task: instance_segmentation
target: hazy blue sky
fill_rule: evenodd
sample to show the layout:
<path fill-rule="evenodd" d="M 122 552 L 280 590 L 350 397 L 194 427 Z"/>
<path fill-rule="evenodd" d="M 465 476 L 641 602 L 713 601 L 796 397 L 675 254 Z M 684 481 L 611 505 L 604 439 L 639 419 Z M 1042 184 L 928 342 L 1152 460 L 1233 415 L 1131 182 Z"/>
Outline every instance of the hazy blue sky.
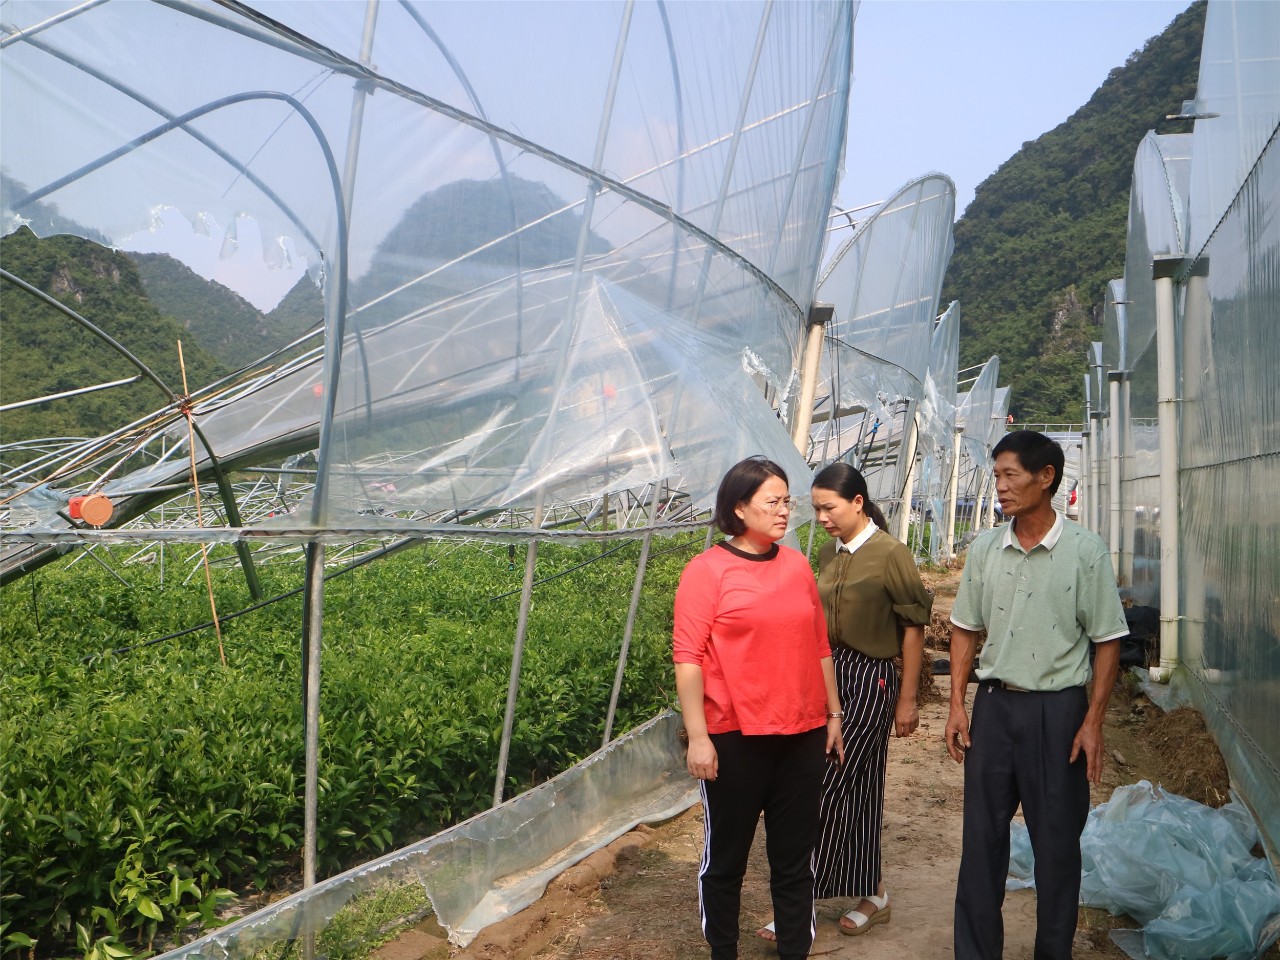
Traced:
<path fill-rule="evenodd" d="M 1189 5 L 1186 0 L 863 0 L 856 22 L 854 75 L 845 176 L 837 200 L 844 207 L 854 207 L 882 200 L 913 177 L 935 170 L 950 175 L 957 185 L 957 217 L 973 196 L 975 187 L 1024 144 L 1058 125 L 1084 104 L 1109 73 Z M 176 214 L 176 223 L 157 234 L 136 237 L 129 249 L 169 250 L 206 277 L 217 279 L 268 310 L 298 279 L 298 271 L 266 273 L 262 268 L 255 227 L 242 223 L 240 252 L 220 260 L 218 242 L 194 235 Z"/>
<path fill-rule="evenodd" d="M 844 207 L 880 201 L 913 177 L 937 170 L 956 181 L 958 217 L 980 183 L 1027 142 L 1056 127 L 1079 109 L 1112 71 L 1189 6 L 1189 2 L 1161 0 L 864 0 L 856 20 L 854 74 L 845 176 L 838 198 Z"/>

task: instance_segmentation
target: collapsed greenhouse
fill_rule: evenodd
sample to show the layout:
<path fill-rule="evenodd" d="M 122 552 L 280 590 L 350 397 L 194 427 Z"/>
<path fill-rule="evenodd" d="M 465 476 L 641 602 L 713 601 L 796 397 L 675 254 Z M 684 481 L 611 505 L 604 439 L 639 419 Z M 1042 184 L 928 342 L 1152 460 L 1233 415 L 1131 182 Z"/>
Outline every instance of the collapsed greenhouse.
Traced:
<path fill-rule="evenodd" d="M 457 942 L 538 894 L 547 877 L 641 820 L 663 817 L 693 802 L 669 714 L 616 739 L 612 728 L 653 537 L 706 531 L 716 484 L 728 465 L 763 452 L 802 483 L 814 464 L 846 457 L 864 467 L 889 513 L 924 553 L 953 552 L 956 502 L 990 523 L 984 461 L 1005 412 L 997 404 L 995 358 L 957 395 L 958 304 L 939 314 L 938 296 L 950 251 L 955 188 L 944 175 L 919 177 L 862 218 L 819 277 L 846 135 L 855 3 L 516 5 L 476 43 L 475 8 L 426 4 L 67 4 L 11 4 L 4 44 L 4 232 L 73 233 L 113 245 L 169 216 L 234 241 L 238 217 L 258 224 L 268 260 L 304 262 L 323 295 L 323 324 L 227 378 L 187 389 L 167 382 L 79 311 L 44 295 L 48 308 L 125 355 L 156 389 L 155 411 L 97 438 L 26 440 L 5 459 L 2 575 L 8 583 L 73 550 L 112 564 L 111 543 L 150 557 L 167 544 L 232 545 L 255 600 L 259 567 L 289 553 L 307 562 L 302 678 L 306 744 L 304 893 L 186 950 L 231 955 L 321 932 L 344 902 L 413 876 Z M 314 887 L 325 570 L 425 542 L 509 544 L 524 551 L 521 604 L 494 780 L 493 811 Z M 641 548 L 599 755 L 579 769 L 503 804 L 540 543 L 640 541 Z M 13 406 L 68 400 L 61 395 L 14 398 Z"/>
<path fill-rule="evenodd" d="M 72 324 L 123 356 L 155 391 L 152 412 L 92 438 L 40 437 L 2 448 L 0 578 L 8 585 L 70 553 L 108 567 L 179 544 L 224 548 L 223 573 L 238 570 L 255 602 L 265 602 L 258 571 L 285 558 L 305 563 L 301 650 L 292 675 L 305 709 L 303 891 L 177 950 L 188 956 L 240 957 L 322 935 L 347 904 L 406 886 L 429 905 L 458 944 L 537 897 L 548 878 L 638 823 L 665 818 L 694 802 L 672 713 L 614 731 L 649 560 L 667 542 L 706 543 L 716 483 L 732 462 L 758 452 L 780 462 L 801 491 L 814 468 L 843 458 L 863 469 L 895 532 L 923 557 L 947 561 L 974 530 L 995 522 L 989 455 L 1009 412 L 998 361 L 958 371 L 960 303 L 939 304 L 955 211 L 955 186 L 941 173 L 918 177 L 861 217 L 831 212 L 845 148 L 856 2 L 511 4 L 479 30 L 475 6 L 419 3 L 51 2 L 7 3 L 1 43 L 3 233 L 74 234 L 114 247 L 167 217 L 234 244 L 240 218 L 256 223 L 272 266 L 304 263 L 323 299 L 321 322 L 297 340 L 211 384 L 171 383 L 107 335 L 90 311 L 44 295 L 50 323 Z M 425 543 L 503 551 L 518 576 L 519 606 L 490 770 L 493 809 L 325 879 L 317 868 L 327 576 Z M 1243 638 L 1231 666 L 1236 700 L 1195 693 L 1225 676 L 1196 667 L 1201 641 L 1184 592 L 1182 654 L 1193 698 L 1249 745 L 1232 767 L 1276 839 L 1274 656 L 1275 511 L 1246 515 L 1244 493 L 1269 476 L 1276 452 L 1274 417 L 1240 415 L 1244 387 L 1273 399 L 1274 283 L 1240 309 L 1259 340 L 1248 378 L 1223 381 L 1220 420 L 1234 409 L 1236 428 L 1185 449 L 1203 516 L 1185 512 L 1181 577 L 1198 573 L 1214 633 Z M 616 671 L 598 717 L 600 751 L 514 799 L 508 762 L 522 714 L 521 672 L 542 577 L 539 549 L 593 542 L 639 546 L 613 649 Z M 1157 448 L 1138 371 L 1155 375 L 1153 329 L 1135 320 L 1142 309 L 1119 291 L 1087 387 L 1092 411 L 1079 464 L 1087 521 L 1106 536 L 1136 602 L 1156 605 L 1164 522 L 1146 453 Z M 1239 274 L 1275 277 L 1274 169 L 1275 77 L 1253 89 L 1212 92 L 1203 73 L 1201 99 L 1250 103 L 1234 188 L 1207 173 L 1174 196 L 1178 226 L 1200 224 L 1168 249 L 1153 199 L 1124 284 L 1155 284 L 1141 257 L 1178 257 L 1175 278 L 1188 301 L 1219 218 L 1254 238 Z M 1140 150 L 1137 177 L 1187 145 L 1155 139 Z M 72 402 L 82 382 L 59 395 L 4 397 L 5 407 Z M 1133 395 L 1128 420 L 1101 389 L 1106 378 Z M 1210 7 L 1212 24 L 1242 5 Z M 3 281 L 42 296 L 5 268 Z"/>

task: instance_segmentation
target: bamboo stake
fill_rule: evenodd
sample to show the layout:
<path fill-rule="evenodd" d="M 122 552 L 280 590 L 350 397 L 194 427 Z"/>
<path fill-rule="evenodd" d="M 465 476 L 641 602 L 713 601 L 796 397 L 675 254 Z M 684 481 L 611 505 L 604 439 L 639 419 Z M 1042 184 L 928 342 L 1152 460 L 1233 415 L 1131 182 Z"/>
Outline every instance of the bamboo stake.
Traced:
<path fill-rule="evenodd" d="M 202 508 L 195 451 L 195 442 L 192 405 L 190 398 L 181 340 L 177 344 L 183 388 L 181 411 L 186 418 L 188 430 L 188 446 L 190 459 L 192 488 L 194 493 L 197 521 L 197 527 L 203 527 Z M 212 583 L 210 567 L 208 559 L 208 544 L 201 542 L 202 561 L 215 632 L 217 636 L 220 659 L 223 667 L 227 666 L 224 646 Z"/>

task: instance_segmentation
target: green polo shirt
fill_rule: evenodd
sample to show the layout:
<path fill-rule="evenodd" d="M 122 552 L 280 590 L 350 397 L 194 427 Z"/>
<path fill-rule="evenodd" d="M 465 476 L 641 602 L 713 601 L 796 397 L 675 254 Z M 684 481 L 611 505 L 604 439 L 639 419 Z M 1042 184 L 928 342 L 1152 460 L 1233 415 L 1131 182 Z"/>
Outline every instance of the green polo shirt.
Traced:
<path fill-rule="evenodd" d="M 986 630 L 988 636 L 979 656 L 976 674 L 980 680 L 995 679 L 1030 690 L 1053 691 L 1083 685 L 1089 678 L 1088 642 L 1105 642 L 1129 633 L 1106 546 L 1098 536 L 1059 514 L 1045 538 L 1027 552 L 1018 542 L 1011 523 L 983 533 L 971 544 L 950 618 L 954 624 L 970 631 Z"/>

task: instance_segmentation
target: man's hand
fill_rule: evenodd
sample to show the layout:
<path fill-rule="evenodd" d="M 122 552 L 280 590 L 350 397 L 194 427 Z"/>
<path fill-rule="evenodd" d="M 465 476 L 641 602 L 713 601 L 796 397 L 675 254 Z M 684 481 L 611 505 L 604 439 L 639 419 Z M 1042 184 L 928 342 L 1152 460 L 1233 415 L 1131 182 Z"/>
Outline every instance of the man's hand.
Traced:
<path fill-rule="evenodd" d="M 919 724 L 919 716 L 914 697 L 908 698 L 900 696 L 896 707 L 895 714 L 894 730 L 897 737 L 906 737 L 915 732 Z"/>
<path fill-rule="evenodd" d="M 971 745 L 969 733 L 969 717 L 963 706 L 958 707 L 953 706 L 950 711 L 944 735 L 947 749 L 952 759 L 959 763 L 964 763 L 965 752 Z"/>
<path fill-rule="evenodd" d="M 1086 759 L 1088 782 L 1092 784 L 1100 783 L 1104 764 L 1105 752 L 1104 738 L 1101 725 L 1086 720 L 1073 739 L 1069 761 L 1074 764 L 1082 751 Z"/>
<path fill-rule="evenodd" d="M 687 768 L 691 776 L 697 779 L 712 781 L 716 780 L 718 775 L 718 756 L 714 746 L 709 737 L 690 738 L 687 755 Z"/>

